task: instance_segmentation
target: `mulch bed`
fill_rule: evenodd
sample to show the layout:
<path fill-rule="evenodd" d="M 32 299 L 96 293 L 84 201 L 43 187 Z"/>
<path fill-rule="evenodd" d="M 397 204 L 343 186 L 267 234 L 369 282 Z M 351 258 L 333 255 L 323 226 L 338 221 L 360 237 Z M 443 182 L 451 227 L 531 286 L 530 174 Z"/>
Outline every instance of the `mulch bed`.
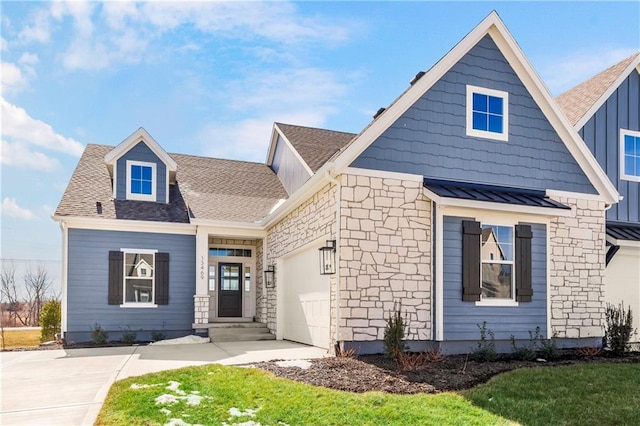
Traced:
<path fill-rule="evenodd" d="M 504 358 L 489 362 L 480 362 L 469 359 L 466 355 L 446 356 L 440 361 L 426 363 L 411 370 L 403 371 L 395 362 L 380 355 L 361 356 L 355 359 L 335 357 L 311 360 L 312 366 L 307 369 L 296 367 L 280 367 L 274 361 L 255 364 L 255 367 L 268 371 L 277 376 L 318 386 L 345 391 L 358 392 L 379 391 L 398 394 L 433 393 L 468 389 L 485 382 L 497 374 L 519 368 L 600 363 L 640 363 L 640 352 L 634 352 L 618 358 L 605 356 L 581 357 L 570 353 L 563 355 L 561 359 L 553 361 L 523 361 Z"/>

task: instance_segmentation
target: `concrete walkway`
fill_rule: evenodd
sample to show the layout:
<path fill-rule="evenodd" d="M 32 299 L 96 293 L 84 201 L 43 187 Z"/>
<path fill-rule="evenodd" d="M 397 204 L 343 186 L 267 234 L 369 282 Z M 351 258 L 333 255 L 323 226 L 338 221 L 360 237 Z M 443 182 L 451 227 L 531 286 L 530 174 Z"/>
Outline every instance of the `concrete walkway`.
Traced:
<path fill-rule="evenodd" d="M 0 368 L 1 394 L 0 425 L 91 425 L 95 421 L 110 387 L 116 380 L 164 370 L 215 363 L 227 365 L 237 365 L 279 359 L 309 359 L 327 356 L 326 350 L 286 341 L 262 341 L 258 342 L 233 342 L 181 345 L 117 347 L 112 348 L 49 350 L 0 353 Z"/>

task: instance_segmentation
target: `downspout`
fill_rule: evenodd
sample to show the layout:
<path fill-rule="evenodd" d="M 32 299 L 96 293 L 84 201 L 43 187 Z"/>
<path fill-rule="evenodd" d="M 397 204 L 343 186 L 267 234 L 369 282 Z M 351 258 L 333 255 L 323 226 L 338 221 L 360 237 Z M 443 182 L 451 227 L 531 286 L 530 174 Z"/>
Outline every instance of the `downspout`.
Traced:
<path fill-rule="evenodd" d="M 340 335 L 339 331 L 340 327 L 339 323 L 340 321 L 340 299 L 341 301 L 340 292 L 340 251 L 341 243 L 340 245 L 341 225 L 341 183 L 339 179 L 337 179 L 330 174 L 334 169 L 329 169 L 324 172 L 327 178 L 336 185 L 336 236 L 335 234 L 336 242 L 336 267 L 335 282 L 336 287 L 335 316 L 335 345 L 340 346 Z"/>

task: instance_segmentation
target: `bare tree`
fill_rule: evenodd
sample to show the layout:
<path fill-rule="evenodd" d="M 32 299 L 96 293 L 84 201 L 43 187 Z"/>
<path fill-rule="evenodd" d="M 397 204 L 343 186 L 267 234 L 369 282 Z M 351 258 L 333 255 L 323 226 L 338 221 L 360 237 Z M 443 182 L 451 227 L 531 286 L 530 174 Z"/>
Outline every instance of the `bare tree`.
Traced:
<path fill-rule="evenodd" d="M 9 320 L 11 320 L 11 315 L 13 314 L 15 323 L 15 319 L 19 320 L 23 326 L 28 326 L 30 313 L 23 314 L 21 311 L 20 295 L 18 289 L 15 278 L 16 273 L 15 266 L 11 263 L 3 263 L 0 272 L 0 301 L 6 305 L 9 312 Z"/>
<path fill-rule="evenodd" d="M 34 272 L 30 267 L 24 274 L 24 283 L 27 296 L 27 302 L 29 305 L 29 315 L 32 325 L 37 326 L 39 322 L 41 308 L 48 296 L 48 292 L 52 284 L 52 280 L 47 270 L 42 266 L 38 266 Z"/>

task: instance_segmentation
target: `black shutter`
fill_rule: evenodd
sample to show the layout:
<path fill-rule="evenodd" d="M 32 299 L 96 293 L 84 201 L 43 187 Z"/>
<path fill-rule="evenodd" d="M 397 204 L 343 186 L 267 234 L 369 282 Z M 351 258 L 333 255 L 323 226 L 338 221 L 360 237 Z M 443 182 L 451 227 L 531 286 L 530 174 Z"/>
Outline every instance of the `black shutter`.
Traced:
<path fill-rule="evenodd" d="M 463 232 L 462 253 L 463 289 L 462 301 L 480 301 L 481 289 L 481 274 L 480 270 L 481 264 L 480 250 L 481 244 L 481 227 L 479 222 L 471 221 L 462 221 Z"/>
<path fill-rule="evenodd" d="M 521 302 L 531 302 L 533 293 L 532 288 L 532 256 L 531 252 L 532 248 L 532 231 L 530 225 L 515 225 L 515 231 L 516 235 L 515 246 L 516 301 Z"/>
<path fill-rule="evenodd" d="M 123 264 L 124 254 L 119 251 L 109 251 L 109 266 L 108 289 L 108 305 L 119 305 L 123 303 Z"/>
<path fill-rule="evenodd" d="M 159 305 L 168 305 L 169 301 L 169 253 L 156 253 L 155 258 L 155 284 L 156 288 L 155 303 Z"/>

